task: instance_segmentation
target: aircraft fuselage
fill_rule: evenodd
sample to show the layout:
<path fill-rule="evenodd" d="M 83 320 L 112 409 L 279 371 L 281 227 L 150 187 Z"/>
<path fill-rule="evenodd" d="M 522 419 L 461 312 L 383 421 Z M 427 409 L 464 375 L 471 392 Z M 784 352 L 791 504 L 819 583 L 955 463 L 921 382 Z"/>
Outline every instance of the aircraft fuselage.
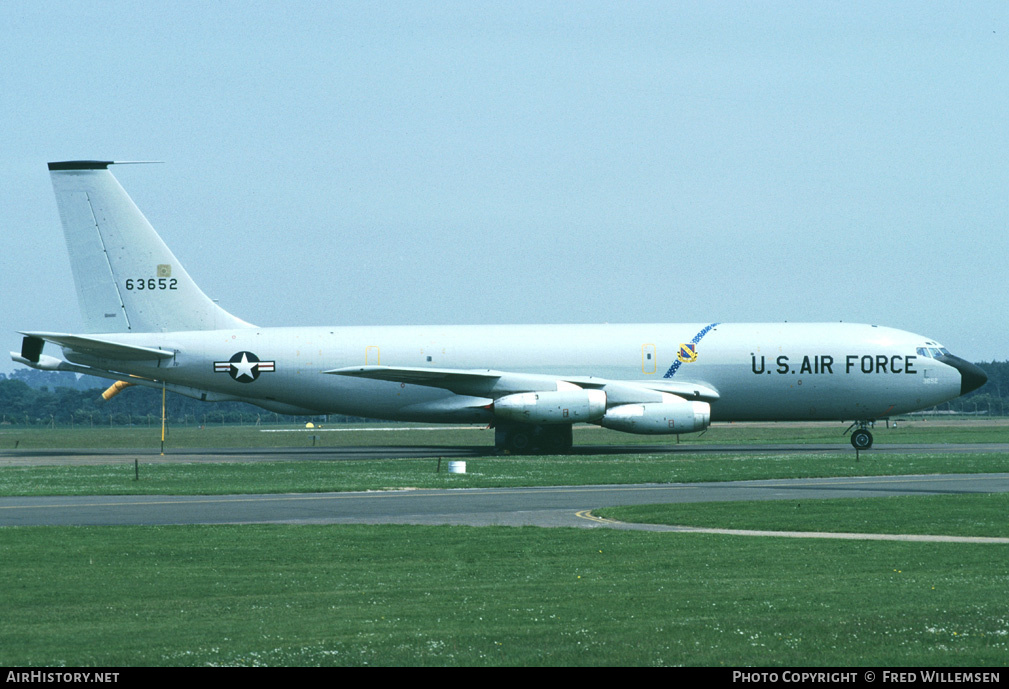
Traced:
<path fill-rule="evenodd" d="M 933 406 L 961 394 L 961 372 L 955 367 L 919 353 L 928 341 L 925 337 L 892 328 L 842 323 L 725 324 L 414 326 L 259 328 L 192 332 L 100 335 L 101 339 L 172 351 L 173 357 L 156 362 L 105 361 L 64 349 L 67 361 L 215 393 L 222 399 L 241 399 L 268 407 L 286 405 L 320 413 L 339 413 L 395 420 L 459 421 L 482 422 L 493 418 L 488 408 L 446 404 L 456 394 L 438 387 L 381 380 L 366 380 L 322 373 L 351 366 L 379 366 L 471 370 L 514 371 L 557 378 L 591 378 L 633 383 L 698 382 L 718 391 L 711 409 L 712 421 L 875 419 Z"/>

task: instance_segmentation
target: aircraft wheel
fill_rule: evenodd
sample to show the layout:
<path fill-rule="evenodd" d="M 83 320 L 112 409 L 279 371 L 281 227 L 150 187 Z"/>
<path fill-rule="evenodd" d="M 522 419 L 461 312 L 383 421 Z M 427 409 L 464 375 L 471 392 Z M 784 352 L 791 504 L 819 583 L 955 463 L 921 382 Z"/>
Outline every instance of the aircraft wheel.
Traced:
<path fill-rule="evenodd" d="M 507 449 L 515 453 L 523 453 L 529 450 L 532 444 L 532 437 L 530 433 L 523 430 L 514 430 L 509 432 L 506 445 Z"/>
<path fill-rule="evenodd" d="M 873 438 L 871 433 L 865 429 L 858 429 L 852 433 L 850 441 L 853 447 L 857 450 L 866 450 L 871 448 L 873 443 Z"/>
<path fill-rule="evenodd" d="M 540 436 L 540 449 L 544 452 L 550 454 L 560 454 L 569 452 L 572 447 L 572 426 L 560 426 L 545 428 Z"/>

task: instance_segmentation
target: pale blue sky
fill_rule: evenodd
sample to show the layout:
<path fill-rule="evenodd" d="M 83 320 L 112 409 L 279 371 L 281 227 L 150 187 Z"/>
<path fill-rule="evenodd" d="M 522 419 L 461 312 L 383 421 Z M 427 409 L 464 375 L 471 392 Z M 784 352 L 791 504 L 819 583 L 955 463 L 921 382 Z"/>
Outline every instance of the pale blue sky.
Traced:
<path fill-rule="evenodd" d="M 0 202 L 3 244 L 0 262 L 0 321 L 11 351 L 20 347 L 19 329 L 74 331 L 82 327 L 45 163 L 65 159 L 163 160 L 164 164 L 112 169 L 203 289 L 234 314 L 259 325 L 575 322 L 850 321 L 889 325 L 931 336 L 968 360 L 1009 359 L 1009 311 L 1004 278 L 1009 250 L 1009 3 L 623 2 L 12 2 L 0 4 Z"/>

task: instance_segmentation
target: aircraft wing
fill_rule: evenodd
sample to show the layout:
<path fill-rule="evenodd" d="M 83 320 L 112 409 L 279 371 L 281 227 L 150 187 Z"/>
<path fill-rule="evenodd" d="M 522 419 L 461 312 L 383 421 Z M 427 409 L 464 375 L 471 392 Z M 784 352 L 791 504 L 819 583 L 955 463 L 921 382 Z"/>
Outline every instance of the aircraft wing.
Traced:
<path fill-rule="evenodd" d="M 44 342 L 49 342 L 81 354 L 98 358 L 125 361 L 137 361 L 163 359 L 169 359 L 175 356 L 175 352 L 154 348 L 125 344 L 88 336 L 59 333 L 33 332 L 21 332 L 25 337 L 22 344 L 22 357 L 29 360 L 38 361 Z"/>
<path fill-rule="evenodd" d="M 572 387 L 603 390 L 615 398 L 641 402 L 660 400 L 663 392 L 694 400 L 713 401 L 719 399 L 719 392 L 709 385 L 684 381 L 617 381 L 593 377 L 540 375 L 486 370 L 473 370 L 371 365 L 328 370 L 323 373 L 442 388 L 457 394 L 494 398 L 519 392 L 549 391 Z"/>
<path fill-rule="evenodd" d="M 447 369 L 412 367 L 396 367 L 373 365 L 368 366 L 350 367 L 328 370 L 323 373 L 331 374 L 424 385 L 431 385 L 437 387 L 445 387 L 453 382 L 492 381 L 499 379 L 503 374 L 491 371 L 473 371 L 454 369 Z"/>
<path fill-rule="evenodd" d="M 713 387 L 703 383 L 684 381 L 672 381 L 664 380 L 648 381 L 644 380 L 624 381 L 613 381 L 605 379 L 573 377 L 565 377 L 564 380 L 584 388 L 605 390 L 618 386 L 628 388 L 633 388 L 677 395 L 686 399 L 714 402 L 720 399 L 720 393 Z"/>
<path fill-rule="evenodd" d="M 428 368 L 416 367 L 395 367 L 375 365 L 339 368 L 325 371 L 323 373 L 345 376 L 442 388 L 461 395 L 475 395 L 482 396 L 494 388 L 504 374 L 499 372 L 491 371 Z"/>

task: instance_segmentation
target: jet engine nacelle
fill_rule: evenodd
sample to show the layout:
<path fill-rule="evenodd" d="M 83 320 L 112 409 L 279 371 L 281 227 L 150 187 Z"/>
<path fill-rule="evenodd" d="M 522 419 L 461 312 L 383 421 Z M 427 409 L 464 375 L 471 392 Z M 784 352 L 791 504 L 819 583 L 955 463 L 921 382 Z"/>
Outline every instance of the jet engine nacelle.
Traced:
<path fill-rule="evenodd" d="M 708 427 L 710 420 L 710 406 L 707 402 L 685 401 L 674 402 L 631 404 L 610 408 L 598 423 L 604 427 L 625 432 L 639 434 L 675 434 L 700 431 Z"/>
<path fill-rule="evenodd" d="M 606 412 L 606 393 L 600 390 L 590 390 L 578 389 L 574 390 L 542 391 L 512 394 L 498 399 L 493 403 L 493 413 L 498 419 L 527 424 L 570 424 L 578 422 L 598 421 Z"/>

